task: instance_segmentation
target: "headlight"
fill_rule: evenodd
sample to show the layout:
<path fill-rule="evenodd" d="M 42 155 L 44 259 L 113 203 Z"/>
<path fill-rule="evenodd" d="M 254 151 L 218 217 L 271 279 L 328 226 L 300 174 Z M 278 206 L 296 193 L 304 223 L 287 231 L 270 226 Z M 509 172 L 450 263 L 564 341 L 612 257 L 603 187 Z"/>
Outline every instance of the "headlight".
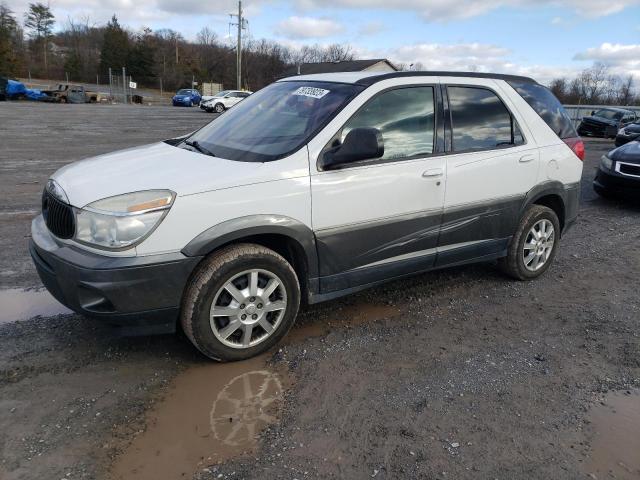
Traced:
<path fill-rule="evenodd" d="M 620 128 L 622 129 L 619 129 L 618 134 L 619 135 L 626 135 L 626 132 L 624 128 Z"/>
<path fill-rule="evenodd" d="M 604 154 L 601 158 L 601 165 L 603 169 L 607 170 L 611 170 L 613 166 L 613 162 L 610 158 L 605 155 Z"/>
<path fill-rule="evenodd" d="M 76 209 L 76 241 L 98 248 L 113 250 L 120 250 L 130 248 L 141 242 L 145 238 L 158 226 L 172 205 L 175 197 L 174 193 L 168 190 L 149 190 L 110 197 L 92 203 L 81 209 Z"/>

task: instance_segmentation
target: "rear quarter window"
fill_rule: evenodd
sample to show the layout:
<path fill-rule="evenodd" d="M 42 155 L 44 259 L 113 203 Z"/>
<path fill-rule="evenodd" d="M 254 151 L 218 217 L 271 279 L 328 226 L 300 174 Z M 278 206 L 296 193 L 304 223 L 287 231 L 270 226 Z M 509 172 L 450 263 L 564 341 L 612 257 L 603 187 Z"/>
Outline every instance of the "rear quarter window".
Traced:
<path fill-rule="evenodd" d="M 507 83 L 526 101 L 555 133 L 562 139 L 575 137 L 579 137 L 571 120 L 562 105 L 549 89 L 539 84 L 533 82 L 517 81 L 508 81 Z"/>

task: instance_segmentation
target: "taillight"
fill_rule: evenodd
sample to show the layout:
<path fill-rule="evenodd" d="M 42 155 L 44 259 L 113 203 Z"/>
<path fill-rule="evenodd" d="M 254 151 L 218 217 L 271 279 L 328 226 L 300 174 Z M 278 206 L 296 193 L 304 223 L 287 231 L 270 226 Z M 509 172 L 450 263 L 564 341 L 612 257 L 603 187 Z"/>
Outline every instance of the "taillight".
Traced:
<path fill-rule="evenodd" d="M 584 161 L 585 153 L 585 147 L 584 143 L 581 138 L 577 137 L 573 137 L 571 138 L 567 138 L 563 139 L 564 143 L 568 146 L 581 161 Z"/>

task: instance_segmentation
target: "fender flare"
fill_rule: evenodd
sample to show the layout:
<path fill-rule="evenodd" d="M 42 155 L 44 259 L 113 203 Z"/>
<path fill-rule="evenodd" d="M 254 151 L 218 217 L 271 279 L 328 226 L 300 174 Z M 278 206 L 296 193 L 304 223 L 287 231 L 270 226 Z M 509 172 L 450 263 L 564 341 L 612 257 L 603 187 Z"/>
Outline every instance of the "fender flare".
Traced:
<path fill-rule="evenodd" d="M 580 183 L 564 184 L 555 180 L 550 180 L 537 185 L 526 194 L 521 207 L 520 215 L 522 215 L 527 208 L 541 198 L 546 196 L 553 195 L 557 196 L 560 200 L 563 211 L 564 221 L 564 227 L 575 219 L 577 214 L 580 194 Z"/>
<path fill-rule="evenodd" d="M 271 214 L 264 214 L 260 215 L 252 215 L 228 220 L 213 226 L 199 234 L 184 247 L 181 252 L 186 256 L 203 256 L 207 255 L 222 245 L 251 236 L 269 234 L 275 234 L 288 237 L 299 245 L 305 257 L 309 277 L 314 278 L 318 276 L 318 260 L 315 235 L 311 229 L 301 222 L 287 216 Z"/>

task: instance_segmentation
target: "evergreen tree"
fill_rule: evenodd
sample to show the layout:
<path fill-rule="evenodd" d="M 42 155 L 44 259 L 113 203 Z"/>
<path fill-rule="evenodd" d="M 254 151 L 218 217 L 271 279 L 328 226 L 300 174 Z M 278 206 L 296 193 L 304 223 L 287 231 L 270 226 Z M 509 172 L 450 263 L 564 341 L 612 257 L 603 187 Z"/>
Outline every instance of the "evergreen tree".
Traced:
<path fill-rule="evenodd" d="M 22 33 L 12 12 L 3 2 L 0 6 L 0 76 L 16 76 L 22 64 L 19 49 L 21 45 Z"/>
<path fill-rule="evenodd" d="M 130 50 L 130 45 L 129 34 L 120 25 L 115 15 L 112 18 L 105 28 L 100 59 L 100 71 L 106 73 L 110 67 L 116 73 L 123 67 L 127 67 L 127 62 Z"/>
<path fill-rule="evenodd" d="M 144 29 L 142 33 L 136 37 L 135 42 L 129 53 L 129 57 L 127 63 L 128 69 L 132 77 L 140 81 L 147 81 L 154 77 L 154 62 L 157 49 L 151 29 Z"/>
<path fill-rule="evenodd" d="M 43 63 L 45 73 L 48 72 L 48 55 L 49 41 L 52 35 L 55 22 L 55 18 L 48 6 L 41 3 L 30 3 L 28 12 L 25 15 L 25 20 L 24 25 L 28 32 L 28 34 L 31 39 L 34 50 L 43 52 Z"/>

